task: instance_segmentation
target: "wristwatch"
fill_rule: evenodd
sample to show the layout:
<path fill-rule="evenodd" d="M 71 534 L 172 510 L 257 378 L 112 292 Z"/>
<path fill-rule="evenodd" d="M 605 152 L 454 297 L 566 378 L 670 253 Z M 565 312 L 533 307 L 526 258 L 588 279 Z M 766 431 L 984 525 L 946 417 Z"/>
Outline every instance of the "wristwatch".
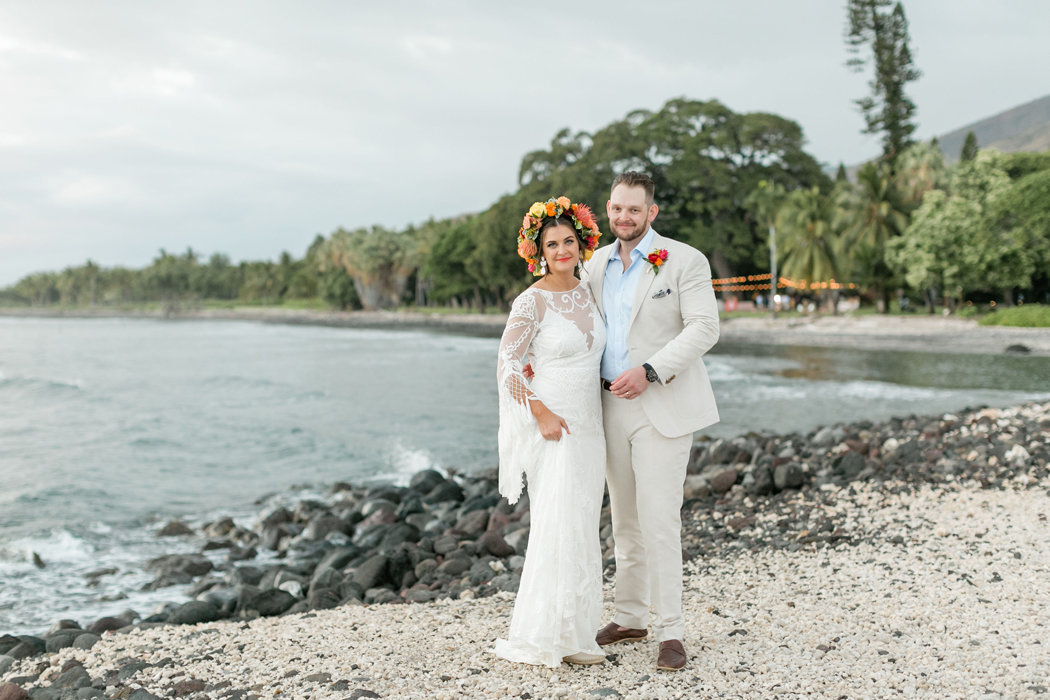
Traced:
<path fill-rule="evenodd" d="M 659 377 L 657 373 L 653 367 L 649 363 L 645 363 L 641 366 L 645 369 L 646 374 L 646 378 L 649 383 L 654 383 L 659 381 Z"/>

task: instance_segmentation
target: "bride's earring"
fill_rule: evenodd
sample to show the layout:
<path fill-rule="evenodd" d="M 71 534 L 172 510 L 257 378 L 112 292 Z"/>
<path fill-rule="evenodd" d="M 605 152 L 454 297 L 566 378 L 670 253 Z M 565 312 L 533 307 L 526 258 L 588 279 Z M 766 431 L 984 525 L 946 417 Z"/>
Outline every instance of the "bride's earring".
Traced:
<path fill-rule="evenodd" d="M 545 275 L 547 271 L 547 266 L 546 259 L 542 257 L 540 266 L 541 270 L 541 275 Z"/>

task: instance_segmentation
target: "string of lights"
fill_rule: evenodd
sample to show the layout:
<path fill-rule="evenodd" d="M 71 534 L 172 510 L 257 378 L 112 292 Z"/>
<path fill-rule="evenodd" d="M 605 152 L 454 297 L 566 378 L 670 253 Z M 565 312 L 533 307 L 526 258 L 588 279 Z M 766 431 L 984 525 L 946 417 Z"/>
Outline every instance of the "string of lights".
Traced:
<path fill-rule="evenodd" d="M 716 293 L 724 292 L 765 291 L 769 289 L 772 276 L 770 272 L 762 274 L 713 279 L 712 282 Z M 856 285 L 852 283 L 840 283 L 833 279 L 826 281 L 795 280 L 781 276 L 777 281 L 777 289 L 806 291 L 856 289 Z"/>

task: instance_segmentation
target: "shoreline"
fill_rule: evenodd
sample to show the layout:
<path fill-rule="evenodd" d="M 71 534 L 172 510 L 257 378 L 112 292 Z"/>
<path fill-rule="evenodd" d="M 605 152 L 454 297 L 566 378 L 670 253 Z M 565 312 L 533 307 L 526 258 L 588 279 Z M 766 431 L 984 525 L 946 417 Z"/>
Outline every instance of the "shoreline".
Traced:
<path fill-rule="evenodd" d="M 472 696 L 649 697 L 681 694 L 683 681 L 712 695 L 768 696 L 775 693 L 864 696 L 874 683 L 909 695 L 958 696 L 980 686 L 1013 696 L 1044 692 L 1050 667 L 1039 631 L 1050 625 L 1050 553 L 1042 545 L 1050 535 L 1050 401 L 1007 408 L 831 425 L 800 435 L 756 434 L 695 442 L 682 507 L 688 667 L 677 675 L 655 671 L 653 642 L 610 648 L 610 662 L 595 667 L 550 669 L 505 663 L 487 653 L 492 641 L 506 631 L 528 531 L 527 510 L 493 499 L 494 475 L 448 475 L 419 471 L 408 487 L 333 485 L 331 504 L 311 500 L 260 515 L 258 525 L 245 529 L 225 519 L 199 526 L 208 551 L 228 552 L 223 571 L 195 570 L 202 556 L 151 561 L 160 578 L 192 587 L 196 599 L 148 618 L 116 616 L 85 625 L 61 620 L 41 638 L 0 636 L 0 697 L 135 697 L 347 697 L 453 697 Z M 273 569 L 252 565 L 254 547 L 286 553 Z M 606 562 L 612 547 L 606 507 L 600 526 Z M 612 586 L 606 570 L 604 620 L 612 617 Z M 398 583 L 391 573 L 394 561 L 405 577 Z"/>
<path fill-rule="evenodd" d="M 720 342 L 903 351 L 998 355 L 1006 353 L 1050 357 L 1050 328 L 1024 328 L 980 325 L 974 320 L 923 315 L 907 316 L 843 316 L 782 317 L 777 319 L 741 317 L 722 319 Z M 412 311 L 324 311 L 261 307 L 250 308 L 167 311 L 161 310 L 126 311 L 105 309 L 62 310 L 7 308 L 0 309 L 0 318 L 124 318 L 128 319 L 244 321 L 288 325 L 303 325 L 384 330 L 425 330 L 499 338 L 506 321 L 506 315 L 473 313 L 447 314 Z"/>

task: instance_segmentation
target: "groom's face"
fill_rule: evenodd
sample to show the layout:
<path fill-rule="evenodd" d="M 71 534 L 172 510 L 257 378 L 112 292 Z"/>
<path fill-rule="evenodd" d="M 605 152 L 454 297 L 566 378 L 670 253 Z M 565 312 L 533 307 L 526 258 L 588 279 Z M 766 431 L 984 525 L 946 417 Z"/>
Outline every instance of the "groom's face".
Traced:
<path fill-rule="evenodd" d="M 612 190 L 610 199 L 607 203 L 607 212 L 613 234 L 619 239 L 628 242 L 636 240 L 645 235 L 651 222 L 655 219 L 658 209 L 654 203 L 647 202 L 644 187 L 631 187 L 622 184 L 617 186 Z"/>

